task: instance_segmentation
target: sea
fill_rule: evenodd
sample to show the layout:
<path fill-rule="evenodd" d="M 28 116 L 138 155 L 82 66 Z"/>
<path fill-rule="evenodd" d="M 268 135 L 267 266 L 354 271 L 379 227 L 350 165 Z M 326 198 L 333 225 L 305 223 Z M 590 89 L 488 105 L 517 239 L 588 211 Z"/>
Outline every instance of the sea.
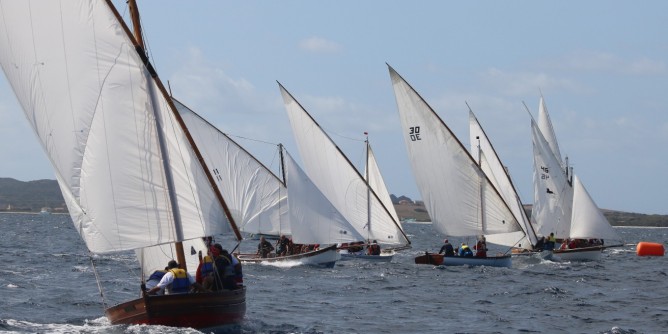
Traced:
<path fill-rule="evenodd" d="M 244 322 L 233 330 L 238 333 L 596 333 L 668 333 L 668 259 L 664 257 L 638 257 L 634 245 L 641 240 L 668 244 L 668 228 L 615 227 L 626 245 L 605 250 L 601 262 L 558 262 L 532 257 L 513 258 L 513 268 L 471 267 L 449 267 L 413 264 L 414 257 L 428 251 L 438 251 L 444 238 L 427 223 L 405 223 L 404 227 L 412 242 L 412 248 L 396 254 L 391 263 L 376 263 L 357 260 L 339 262 L 331 269 L 304 266 L 299 263 L 244 266 L 244 280 L 247 287 L 247 312 Z M 105 307 L 139 295 L 138 266 L 132 253 L 105 255 L 90 255 L 68 216 L 55 214 L 47 215 L 2 213 L 0 220 L 0 333 L 200 333 L 195 329 L 139 325 L 110 325 L 104 314 Z M 258 240 L 248 240 L 241 243 L 241 250 L 252 250 Z M 96 271 L 107 288 L 102 296 L 96 282 Z M 221 235 L 225 248 L 233 248 L 235 244 Z M 467 241 L 451 238 L 451 243 Z"/>

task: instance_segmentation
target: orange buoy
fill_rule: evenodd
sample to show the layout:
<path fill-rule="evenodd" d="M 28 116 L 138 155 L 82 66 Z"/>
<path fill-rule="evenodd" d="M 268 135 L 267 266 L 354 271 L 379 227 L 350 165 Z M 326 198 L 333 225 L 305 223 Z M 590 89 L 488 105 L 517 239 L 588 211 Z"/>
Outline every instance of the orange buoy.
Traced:
<path fill-rule="evenodd" d="M 637 249 L 636 251 L 638 256 L 664 256 L 665 250 L 664 245 L 659 243 L 645 242 L 639 242 L 637 245 Z"/>

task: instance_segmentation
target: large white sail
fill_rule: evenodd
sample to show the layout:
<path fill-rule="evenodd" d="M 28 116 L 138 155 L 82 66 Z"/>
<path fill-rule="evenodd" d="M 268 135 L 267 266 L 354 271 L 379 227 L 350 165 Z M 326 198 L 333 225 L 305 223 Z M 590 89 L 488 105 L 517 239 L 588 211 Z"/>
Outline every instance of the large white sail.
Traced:
<path fill-rule="evenodd" d="M 289 154 L 285 154 L 285 165 L 288 195 L 289 217 L 293 231 L 292 238 L 293 242 L 303 244 L 323 244 L 346 243 L 365 239 L 345 218 L 309 178 Z"/>
<path fill-rule="evenodd" d="M 519 224 L 499 193 L 466 149 L 440 118 L 409 84 L 388 65 L 401 121 L 403 134 L 415 178 L 422 197 L 435 227 L 443 234 L 453 236 L 469 236 L 483 234 L 507 233 L 521 230 Z"/>
<path fill-rule="evenodd" d="M 51 161 L 74 223 L 91 252 L 101 253 L 132 249 L 220 233 L 229 231 L 221 205 L 217 203 L 213 190 L 157 84 L 136 50 L 125 28 L 106 2 L 76 1 L 41 1 L 37 4 L 29 1 L 1 2 L 0 43 L 0 64 L 42 146 Z"/>
<path fill-rule="evenodd" d="M 383 204 L 388 210 L 394 221 L 399 222 L 399 227 L 401 227 L 400 221 L 393 204 L 388 190 L 381 173 L 371 146 L 367 143 L 367 159 L 366 172 L 368 176 L 367 180 L 371 188 L 376 193 Z M 373 221 L 371 227 L 373 230 Z"/>
<path fill-rule="evenodd" d="M 531 219 L 541 235 L 546 236 L 553 232 L 556 238 L 568 238 L 570 234 L 571 220 L 571 212 L 573 197 L 573 189 L 561 167 L 549 144 L 544 137 L 536 122 L 532 119 L 531 124 L 534 159 L 534 173 L 533 177 L 534 189 L 534 202 Z"/>
<path fill-rule="evenodd" d="M 499 192 L 509 207 L 512 213 L 522 228 L 522 231 L 507 233 L 495 234 L 487 236 L 487 241 L 493 243 L 513 247 L 519 247 L 527 249 L 532 249 L 532 245 L 536 245 L 537 239 L 520 199 L 504 165 L 501 162 L 499 157 L 479 122 L 473 112 L 469 110 L 469 128 L 471 152 L 473 156 L 479 163 L 480 167 Z"/>
<path fill-rule="evenodd" d="M 305 110 L 283 87 L 279 84 L 298 148 L 309 177 L 337 209 L 355 228 L 366 239 L 377 240 L 380 244 L 403 245 L 409 244 L 402 230 L 373 190 L 369 188 L 366 181 L 329 137 Z M 369 229 L 369 212 L 373 228 Z"/>
<path fill-rule="evenodd" d="M 287 217 L 287 190 L 282 181 L 253 156 L 228 136 L 220 131 L 204 119 L 181 103 L 174 99 L 174 103 L 191 133 L 208 167 L 214 175 L 214 180 L 222 194 L 234 220 L 244 232 L 276 235 L 291 234 L 289 223 Z"/>
<path fill-rule="evenodd" d="M 599 209 L 581 182 L 577 175 L 574 175 L 573 186 L 574 191 L 573 200 L 572 217 L 570 235 L 571 238 L 589 239 L 605 239 L 620 240 L 619 236 Z"/>
<path fill-rule="evenodd" d="M 563 166 L 564 161 L 562 159 L 558 143 L 556 136 L 543 96 L 541 96 L 540 99 L 539 104 L 538 127 L 543 135 L 556 159 Z"/>

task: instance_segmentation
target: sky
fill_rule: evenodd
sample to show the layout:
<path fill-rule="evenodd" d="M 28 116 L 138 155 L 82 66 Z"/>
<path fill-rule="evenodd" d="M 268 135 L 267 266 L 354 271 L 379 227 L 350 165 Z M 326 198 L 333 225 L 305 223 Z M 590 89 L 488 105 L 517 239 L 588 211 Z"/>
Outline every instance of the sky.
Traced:
<path fill-rule="evenodd" d="M 277 82 L 283 84 L 362 171 L 364 158 L 364 131 L 369 132 L 369 139 L 390 192 L 419 199 L 400 128 L 400 123 L 386 63 L 403 76 L 443 119 L 464 144 L 468 146 L 468 101 L 509 171 L 524 203 L 533 202 L 532 177 L 533 163 L 529 115 L 523 104 L 537 117 L 539 97 L 544 96 L 561 149 L 600 208 L 650 214 L 668 214 L 668 18 L 668 1 L 351 1 L 139 1 L 143 28 L 151 59 L 163 82 L 168 82 L 174 96 L 232 137 L 267 165 L 277 168 L 276 143 L 283 143 L 292 155 L 299 157 Z M 4 75 L 0 84 L 0 176 L 22 180 L 55 179 L 55 174 L 29 126 Z M 114 1 L 119 11 L 128 18 L 125 1 Z"/>

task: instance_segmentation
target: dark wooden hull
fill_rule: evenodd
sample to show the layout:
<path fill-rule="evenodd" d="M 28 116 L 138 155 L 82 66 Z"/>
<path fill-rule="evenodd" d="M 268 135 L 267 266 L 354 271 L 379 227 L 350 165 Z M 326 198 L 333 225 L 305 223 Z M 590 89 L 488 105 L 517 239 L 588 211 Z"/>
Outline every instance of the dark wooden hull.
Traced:
<path fill-rule="evenodd" d="M 246 304 L 245 299 L 246 291 L 245 287 L 237 290 L 203 293 L 195 293 L 157 296 L 147 296 L 133 300 L 109 308 L 104 312 L 112 324 L 137 324 L 160 325 L 176 327 L 190 327 L 198 329 L 217 327 L 242 323 L 246 310 Z"/>
<path fill-rule="evenodd" d="M 415 258 L 415 263 L 418 264 L 441 265 L 443 264 L 444 255 L 440 254 L 430 253 L 425 253 L 425 255 L 422 255 Z"/>
<path fill-rule="evenodd" d="M 479 266 L 506 267 L 512 267 L 512 260 L 511 255 L 507 255 L 486 257 L 463 257 L 459 256 L 449 257 L 445 257 L 440 254 L 425 253 L 427 254 L 415 257 L 415 263 L 418 264 L 443 265 L 448 266 L 456 266 L 460 265 Z"/>

